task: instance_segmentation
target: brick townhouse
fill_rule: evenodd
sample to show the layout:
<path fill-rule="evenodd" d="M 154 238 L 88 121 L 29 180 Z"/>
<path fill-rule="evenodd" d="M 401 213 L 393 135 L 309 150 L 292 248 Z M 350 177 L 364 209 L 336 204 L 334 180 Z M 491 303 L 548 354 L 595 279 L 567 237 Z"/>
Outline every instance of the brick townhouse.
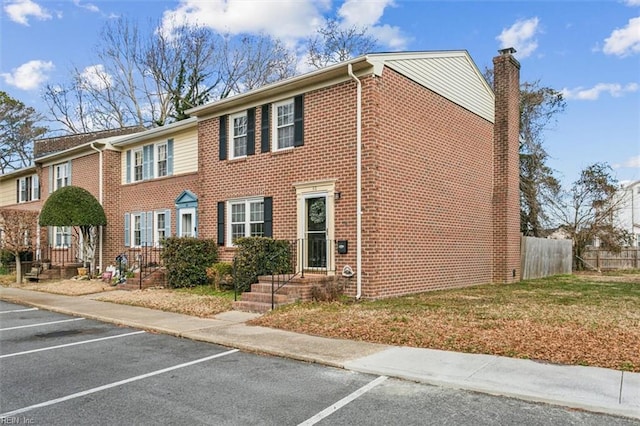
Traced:
<path fill-rule="evenodd" d="M 511 282 L 520 276 L 518 132 L 519 118 L 519 65 L 508 48 L 494 58 L 495 89 L 490 88 L 466 51 L 416 52 L 367 55 L 189 110 L 191 119 L 163 127 L 130 134 L 101 138 L 36 159 L 41 189 L 51 187 L 52 179 L 59 183 L 61 159 L 69 156 L 70 183 L 88 188 L 103 204 L 108 220 L 100 250 L 102 268 L 127 247 L 155 246 L 163 235 L 189 235 L 218 240 L 220 259 L 231 260 L 235 251 L 234 242 L 237 237 L 256 235 L 289 240 L 296 249 L 296 269 L 332 275 L 353 275 L 346 290 L 357 297 L 376 298 L 490 282 Z M 12 180 L 18 176 L 0 179 L 0 186 Z"/>

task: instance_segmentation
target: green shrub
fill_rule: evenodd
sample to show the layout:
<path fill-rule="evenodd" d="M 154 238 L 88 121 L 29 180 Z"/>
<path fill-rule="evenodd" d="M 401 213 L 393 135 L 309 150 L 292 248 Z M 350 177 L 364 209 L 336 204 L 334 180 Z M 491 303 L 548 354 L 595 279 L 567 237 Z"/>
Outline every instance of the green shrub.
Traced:
<path fill-rule="evenodd" d="M 173 288 L 186 287 L 191 287 L 199 285 L 204 285 L 208 283 L 207 272 L 207 267 L 217 262 L 217 247 L 214 241 L 210 239 L 184 238 L 172 237 L 164 240 L 162 258 L 167 271 L 167 277 L 168 285 Z"/>
<path fill-rule="evenodd" d="M 275 240 L 271 238 L 257 237 L 238 238 L 235 243 L 238 248 L 233 260 L 233 280 L 234 284 L 239 291 L 248 291 L 253 283 L 257 282 L 258 276 L 262 275 L 283 274 L 292 272 L 292 263 L 290 242 L 283 240 Z"/>
<path fill-rule="evenodd" d="M 210 282 L 216 289 L 223 290 L 228 290 L 233 289 L 233 277 L 232 279 L 233 267 L 230 262 L 219 262 L 205 269 Z"/>

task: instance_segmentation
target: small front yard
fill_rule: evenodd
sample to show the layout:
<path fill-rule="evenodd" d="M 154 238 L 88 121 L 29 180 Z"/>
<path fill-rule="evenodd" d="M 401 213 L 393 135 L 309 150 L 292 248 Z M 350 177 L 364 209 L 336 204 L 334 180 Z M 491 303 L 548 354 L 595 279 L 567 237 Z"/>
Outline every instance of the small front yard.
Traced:
<path fill-rule="evenodd" d="M 350 303 L 307 303 L 294 305 L 277 310 L 255 320 L 251 324 L 322 336 L 379 343 L 465 352 L 491 354 L 565 364 L 587 365 L 640 372 L 640 273 L 618 275 L 584 275 L 562 276 L 507 285 L 487 285 L 458 290 L 441 291 L 372 302 Z"/>
<path fill-rule="evenodd" d="M 388 344 L 507 356 L 561 364 L 587 365 L 640 372 L 640 271 L 622 274 L 561 276 L 506 285 L 485 285 L 456 290 L 441 291 L 377 301 L 318 303 L 301 303 L 282 308 L 254 320 L 251 324 L 283 329 L 307 334 Z M 145 307 L 203 317 L 210 317 L 231 309 L 234 292 L 218 292 L 207 286 L 175 290 L 161 289 L 130 291 L 110 291 L 115 289 L 98 281 L 79 281 L 67 280 L 55 283 L 27 284 L 22 288 L 72 295 L 102 293 L 93 297 L 99 300 Z M 0 276 L 0 285 L 15 285 L 9 276 Z"/>

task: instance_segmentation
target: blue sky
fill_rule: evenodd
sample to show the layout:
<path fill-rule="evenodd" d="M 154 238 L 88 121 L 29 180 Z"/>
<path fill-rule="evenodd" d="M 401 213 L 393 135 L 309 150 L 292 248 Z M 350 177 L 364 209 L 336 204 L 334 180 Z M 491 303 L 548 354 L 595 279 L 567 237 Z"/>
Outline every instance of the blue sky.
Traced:
<path fill-rule="evenodd" d="M 67 82 L 71 67 L 82 69 L 100 64 L 94 54 L 100 30 L 106 21 L 120 16 L 169 27 L 172 20 L 201 23 L 222 32 L 266 33 L 285 40 L 290 46 L 298 46 L 324 18 L 334 17 L 346 25 L 368 26 L 384 51 L 407 50 L 468 50 L 481 71 L 490 65 L 499 48 L 513 46 L 520 61 L 523 81 L 540 80 L 541 85 L 564 91 L 568 110 L 558 117 L 557 125 L 546 133 L 545 146 L 551 157 L 548 163 L 565 183 L 575 180 L 582 168 L 596 161 L 609 162 L 620 182 L 640 180 L 640 0 L 573 1 L 438 1 L 372 0 L 368 1 L 294 0 L 211 0 L 139 1 L 29 0 L 3 0 L 0 12 L 0 90 L 46 114 L 46 107 L 41 98 L 42 85 Z"/>

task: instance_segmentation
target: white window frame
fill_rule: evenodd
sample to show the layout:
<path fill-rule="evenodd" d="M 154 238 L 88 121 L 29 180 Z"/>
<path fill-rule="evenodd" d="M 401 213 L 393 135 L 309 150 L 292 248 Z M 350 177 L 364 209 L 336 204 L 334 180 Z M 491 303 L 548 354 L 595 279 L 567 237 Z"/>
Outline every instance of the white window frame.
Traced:
<path fill-rule="evenodd" d="M 156 178 L 168 176 L 168 145 L 167 141 L 162 143 L 159 143 L 154 146 L 156 160 L 154 162 L 154 178 Z M 164 174 L 160 174 L 160 164 L 164 161 Z M 164 159 L 162 159 L 160 154 L 162 146 L 164 149 Z"/>
<path fill-rule="evenodd" d="M 196 207 L 187 207 L 185 208 L 180 208 L 178 211 L 177 225 L 178 227 L 178 237 L 197 237 L 197 228 Z M 191 215 L 192 224 L 192 229 L 185 233 L 185 225 L 183 222 L 183 217 L 186 215 Z"/>
<path fill-rule="evenodd" d="M 162 239 L 166 238 L 165 232 L 167 223 L 167 217 L 166 213 L 163 209 L 162 211 L 154 211 L 153 220 L 154 221 L 153 226 L 154 227 L 153 231 L 154 239 L 153 243 L 155 247 L 160 247 Z M 159 218 L 163 216 L 163 225 L 161 228 L 159 225 Z"/>
<path fill-rule="evenodd" d="M 38 174 L 33 174 L 35 175 L 26 176 L 18 179 L 20 188 L 18 196 L 18 203 L 23 203 L 31 201 L 39 200 L 38 194 L 39 180 Z M 29 183 L 29 185 L 26 184 Z"/>
<path fill-rule="evenodd" d="M 131 180 L 133 182 L 139 182 L 144 180 L 144 156 L 143 149 L 144 148 L 140 147 L 132 150 L 131 167 L 132 167 Z M 139 165 L 136 162 L 139 153 L 140 163 Z M 137 169 L 139 167 L 139 180 L 137 174 Z"/>
<path fill-rule="evenodd" d="M 244 235 L 241 237 L 260 236 L 264 236 L 264 197 L 251 197 L 251 198 L 228 200 L 226 204 L 227 219 L 226 222 L 226 234 L 227 238 L 226 245 L 229 247 L 235 247 L 234 241 L 235 241 L 232 231 L 233 229 L 233 225 L 240 224 L 244 225 Z M 241 222 L 233 222 L 233 214 L 232 210 L 234 205 L 244 205 L 244 220 Z M 252 220 L 251 215 L 251 205 L 256 203 L 262 203 L 262 220 Z M 261 235 L 256 235 L 252 232 L 251 225 L 254 224 L 262 224 L 262 231 Z M 241 238 L 240 236 L 236 238 Z"/>
<path fill-rule="evenodd" d="M 69 177 L 68 162 L 64 162 L 66 163 L 62 163 L 54 165 L 54 191 L 63 187 L 69 186 Z"/>
<path fill-rule="evenodd" d="M 239 113 L 229 115 L 229 121 L 228 125 L 229 131 L 229 140 L 228 146 L 230 147 L 229 152 L 229 159 L 243 158 L 247 156 L 247 149 L 248 137 L 247 133 L 248 129 L 248 119 L 247 110 Z M 245 122 L 244 129 L 244 133 L 236 134 L 235 120 L 244 118 Z M 235 151 L 237 143 L 240 139 L 244 139 L 244 154 L 235 155 Z"/>
<path fill-rule="evenodd" d="M 272 119 L 271 123 L 272 129 L 272 151 L 281 151 L 295 148 L 294 147 L 295 141 L 295 105 L 294 98 L 291 98 L 272 104 Z M 291 108 L 291 122 L 281 126 L 278 125 L 278 108 L 289 104 Z M 286 128 L 291 128 L 291 144 L 287 146 L 281 147 L 279 145 L 278 135 L 281 129 L 285 129 Z"/>
<path fill-rule="evenodd" d="M 62 227 L 54 227 L 53 235 L 54 237 L 54 244 L 55 248 L 71 248 L 71 235 L 72 231 L 70 226 L 64 226 Z M 61 244 L 58 243 L 60 237 Z"/>
<path fill-rule="evenodd" d="M 130 247 L 142 247 L 142 235 L 145 231 L 142 227 L 142 216 L 146 213 L 139 212 L 131 213 L 130 218 Z M 136 241 L 136 232 L 139 233 L 138 237 L 138 241 Z M 136 231 L 136 221 L 138 225 L 138 229 Z"/>

